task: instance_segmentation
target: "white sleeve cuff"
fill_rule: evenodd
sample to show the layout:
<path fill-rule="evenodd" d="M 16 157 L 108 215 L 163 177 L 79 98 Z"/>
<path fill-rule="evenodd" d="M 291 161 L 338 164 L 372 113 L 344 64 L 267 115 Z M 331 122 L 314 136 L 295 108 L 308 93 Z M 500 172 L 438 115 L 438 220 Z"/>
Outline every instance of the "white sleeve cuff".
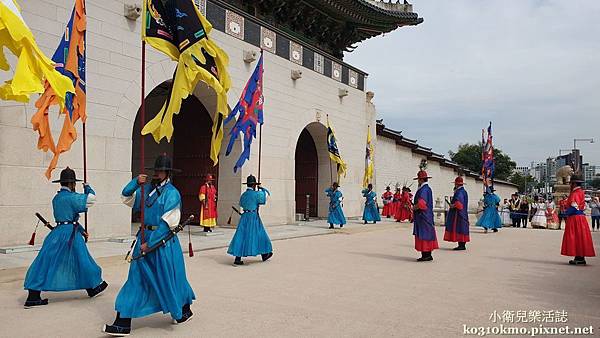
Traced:
<path fill-rule="evenodd" d="M 131 196 L 127 196 L 121 195 L 121 199 L 124 204 L 130 207 L 133 207 L 135 202 L 137 192 L 134 192 Z"/>
<path fill-rule="evenodd" d="M 163 220 L 167 223 L 170 228 L 174 227 L 178 225 L 179 225 L 181 217 L 181 212 L 179 207 L 176 208 L 171 210 L 163 214 L 161 218 Z"/>
<path fill-rule="evenodd" d="M 88 208 L 94 205 L 96 201 L 96 196 L 93 194 L 88 194 L 87 197 L 86 203 L 86 207 Z"/>

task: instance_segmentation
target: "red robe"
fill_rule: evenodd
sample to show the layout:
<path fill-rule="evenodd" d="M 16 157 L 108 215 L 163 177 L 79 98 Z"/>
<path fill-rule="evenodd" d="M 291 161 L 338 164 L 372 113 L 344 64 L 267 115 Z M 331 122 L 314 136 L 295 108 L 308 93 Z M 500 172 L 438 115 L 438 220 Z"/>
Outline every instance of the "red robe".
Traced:
<path fill-rule="evenodd" d="M 392 205 L 391 210 L 393 216 L 396 217 L 397 214 L 400 206 L 400 200 L 402 196 L 402 193 L 400 192 L 396 192 L 393 196 L 393 201 Z"/>
<path fill-rule="evenodd" d="M 576 214 L 567 217 L 562 243 L 561 254 L 565 256 L 595 257 L 595 252 L 591 234 L 590 228 L 583 210 L 585 209 L 585 195 L 583 190 L 579 186 L 571 192 L 566 204 L 570 207 L 574 207 L 578 210 Z"/>
<path fill-rule="evenodd" d="M 412 195 L 407 192 L 402 192 L 395 217 L 397 221 L 403 221 L 407 220 L 412 222 L 413 218 L 413 212 Z"/>
<path fill-rule="evenodd" d="M 200 225 L 206 227 L 212 227 L 216 226 L 217 222 L 217 191 L 214 185 L 205 184 L 201 186 L 199 193 L 199 198 L 201 202 L 200 209 Z"/>
<path fill-rule="evenodd" d="M 393 193 L 389 191 L 386 191 L 382 196 L 383 204 L 384 204 L 382 212 L 382 216 L 387 217 L 391 217 L 395 215 L 392 213 L 393 209 Z"/>

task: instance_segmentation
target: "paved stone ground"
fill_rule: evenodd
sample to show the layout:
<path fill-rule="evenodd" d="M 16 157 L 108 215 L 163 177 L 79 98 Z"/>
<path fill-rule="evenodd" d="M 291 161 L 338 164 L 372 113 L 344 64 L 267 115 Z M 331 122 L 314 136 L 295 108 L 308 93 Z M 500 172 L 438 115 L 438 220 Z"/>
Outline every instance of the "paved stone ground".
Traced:
<path fill-rule="evenodd" d="M 483 234 L 479 229 L 472 228 L 472 242 L 466 252 L 453 252 L 451 243 L 440 242 L 442 248 L 434 252 L 435 262 L 415 263 L 410 224 L 385 223 L 364 227 L 357 224 L 331 235 L 305 237 L 274 242 L 275 257 L 264 264 L 257 259 L 247 259 L 248 266 L 235 267 L 223 248 L 198 252 L 194 258 L 186 258 L 189 279 L 198 297 L 192 308 L 197 316 L 185 326 L 172 326 L 168 317 L 160 314 L 134 321 L 134 335 L 142 337 L 158 337 L 167 335 L 175 337 L 287 337 L 291 336 L 356 337 L 400 336 L 407 337 L 444 337 L 463 336 L 463 324 L 470 326 L 495 326 L 488 318 L 495 311 L 501 314 L 505 310 L 567 310 L 569 327 L 593 325 L 596 335 L 600 325 L 600 258 L 591 258 L 587 267 L 574 267 L 566 264 L 567 258 L 559 255 L 562 231 L 505 228 L 498 233 Z M 110 286 L 104 294 L 94 299 L 88 299 L 83 292 L 47 293 L 51 304 L 43 308 L 27 310 L 21 308 L 26 294 L 22 289 L 23 268 L 0 270 L 0 317 L 3 321 L 0 336 L 13 337 L 45 336 L 60 337 L 98 337 L 103 323 L 112 321 L 114 300 L 127 275 L 128 264 L 119 256 L 98 259 Z M 595 247 L 599 249 L 600 233 L 594 233 Z M 443 228 L 438 228 L 438 237 L 441 238 Z M 525 326 L 538 327 L 540 322 Z"/>

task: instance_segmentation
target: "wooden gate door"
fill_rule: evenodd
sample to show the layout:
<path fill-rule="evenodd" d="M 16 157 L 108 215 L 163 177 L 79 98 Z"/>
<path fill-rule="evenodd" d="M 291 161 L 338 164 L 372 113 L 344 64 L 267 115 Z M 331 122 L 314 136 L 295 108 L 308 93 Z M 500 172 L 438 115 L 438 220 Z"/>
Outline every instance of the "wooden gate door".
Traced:
<path fill-rule="evenodd" d="M 198 224 L 198 218 L 200 214 L 200 205 L 198 194 L 200 187 L 204 182 L 206 175 L 210 173 L 215 177 L 215 183 L 218 187 L 218 166 L 214 167 L 210 155 L 212 128 L 212 119 L 200 101 L 192 95 L 183 101 L 180 114 L 174 116 L 174 136 L 173 163 L 175 168 L 183 171 L 174 175 L 173 182 L 180 192 L 182 199 L 182 220 L 187 218 L 191 213 L 196 216 L 195 224 Z"/>
<path fill-rule="evenodd" d="M 310 207 L 310 217 L 317 217 L 318 171 L 318 159 L 316 147 L 313 138 L 305 128 L 300 135 L 296 148 L 295 157 L 295 191 L 296 213 L 304 214 L 306 209 L 306 196 L 310 195 L 309 205 Z"/>

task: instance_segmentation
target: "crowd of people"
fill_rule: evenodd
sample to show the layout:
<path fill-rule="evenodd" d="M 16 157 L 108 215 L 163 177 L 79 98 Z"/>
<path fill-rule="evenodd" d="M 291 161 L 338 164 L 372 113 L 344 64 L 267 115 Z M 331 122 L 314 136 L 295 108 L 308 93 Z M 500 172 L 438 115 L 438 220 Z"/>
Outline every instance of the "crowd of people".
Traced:
<path fill-rule="evenodd" d="M 181 222 L 181 195 L 170 179 L 175 170 L 168 155 L 161 155 L 155 160 L 153 177 L 141 173 L 124 186 L 121 196 L 123 203 L 142 214 L 143 222 L 132 245 L 128 277 L 115 300 L 115 318 L 112 324 L 105 325 L 101 330 L 108 335 L 123 336 L 130 334 L 133 319 L 160 312 L 170 315 L 174 324 L 183 324 L 193 317 L 191 306 L 196 296 L 187 278 L 183 253 L 177 234 L 189 221 Z M 91 299 L 104 291 L 109 285 L 102 279 L 102 270 L 88 251 L 86 241 L 88 234 L 79 223 L 79 215 L 95 204 L 96 194 L 90 185 L 84 184 L 83 193 L 77 193 L 75 187 L 78 180 L 73 170 L 66 168 L 55 182 L 62 186 L 52 201 L 56 226 L 44 224 L 52 229 L 26 274 L 24 287 L 28 294 L 24 306 L 29 308 L 47 305 L 49 300 L 41 297 L 41 292 L 56 291 L 85 290 Z M 562 216 L 566 221 L 561 250 L 562 255 L 575 257 L 568 264 L 575 265 L 586 265 L 585 257 L 595 256 L 591 233 L 584 211 L 587 207 L 580 177 L 571 178 L 571 194 L 559 203 L 560 215 L 552 215 L 553 205 L 538 197 L 530 204 L 528 199 L 514 195 L 501 206 L 508 209 L 513 226 L 526 225 L 530 215 L 532 227 L 541 227 L 548 223 L 549 213 L 552 223 Z M 384 205 L 383 216 L 400 221 L 408 220 L 413 223 L 414 249 L 421 253 L 418 262 L 433 261 L 432 252 L 439 248 L 434 221 L 433 192 L 428 182 L 432 177 L 425 171 L 426 162 L 414 178 L 419 184 L 414 196 L 406 185 L 392 195 L 389 186 L 383 195 Z M 259 209 L 265 205 L 270 192 L 251 174 L 245 182 L 246 190 L 240 197 L 241 217 L 227 251 L 233 257 L 235 266 L 244 266 L 243 257 L 261 256 L 263 262 L 273 257 L 273 246 L 261 220 Z M 444 241 L 458 244 L 453 250 L 466 251 L 466 243 L 470 242 L 469 199 L 462 176 L 458 176 L 453 182 L 454 191 L 445 219 Z M 488 185 L 483 196 L 482 211 L 477 223 L 487 233 L 489 229 L 497 233 L 503 222 L 499 212 L 501 198 L 494 193 L 493 185 Z M 209 233 L 215 225 L 217 194 L 212 175 L 208 175 L 198 197 L 201 203 L 200 224 Z M 336 225 L 343 227 L 347 221 L 343 211 L 343 195 L 335 181 L 325 192 L 330 199 L 328 221 L 331 229 Z M 373 187 L 370 183 L 362 192 L 365 202 L 363 221 L 375 223 L 381 219 Z M 600 203 L 596 197 L 588 206 L 592 209 L 593 227 L 597 228 L 600 220 Z"/>

